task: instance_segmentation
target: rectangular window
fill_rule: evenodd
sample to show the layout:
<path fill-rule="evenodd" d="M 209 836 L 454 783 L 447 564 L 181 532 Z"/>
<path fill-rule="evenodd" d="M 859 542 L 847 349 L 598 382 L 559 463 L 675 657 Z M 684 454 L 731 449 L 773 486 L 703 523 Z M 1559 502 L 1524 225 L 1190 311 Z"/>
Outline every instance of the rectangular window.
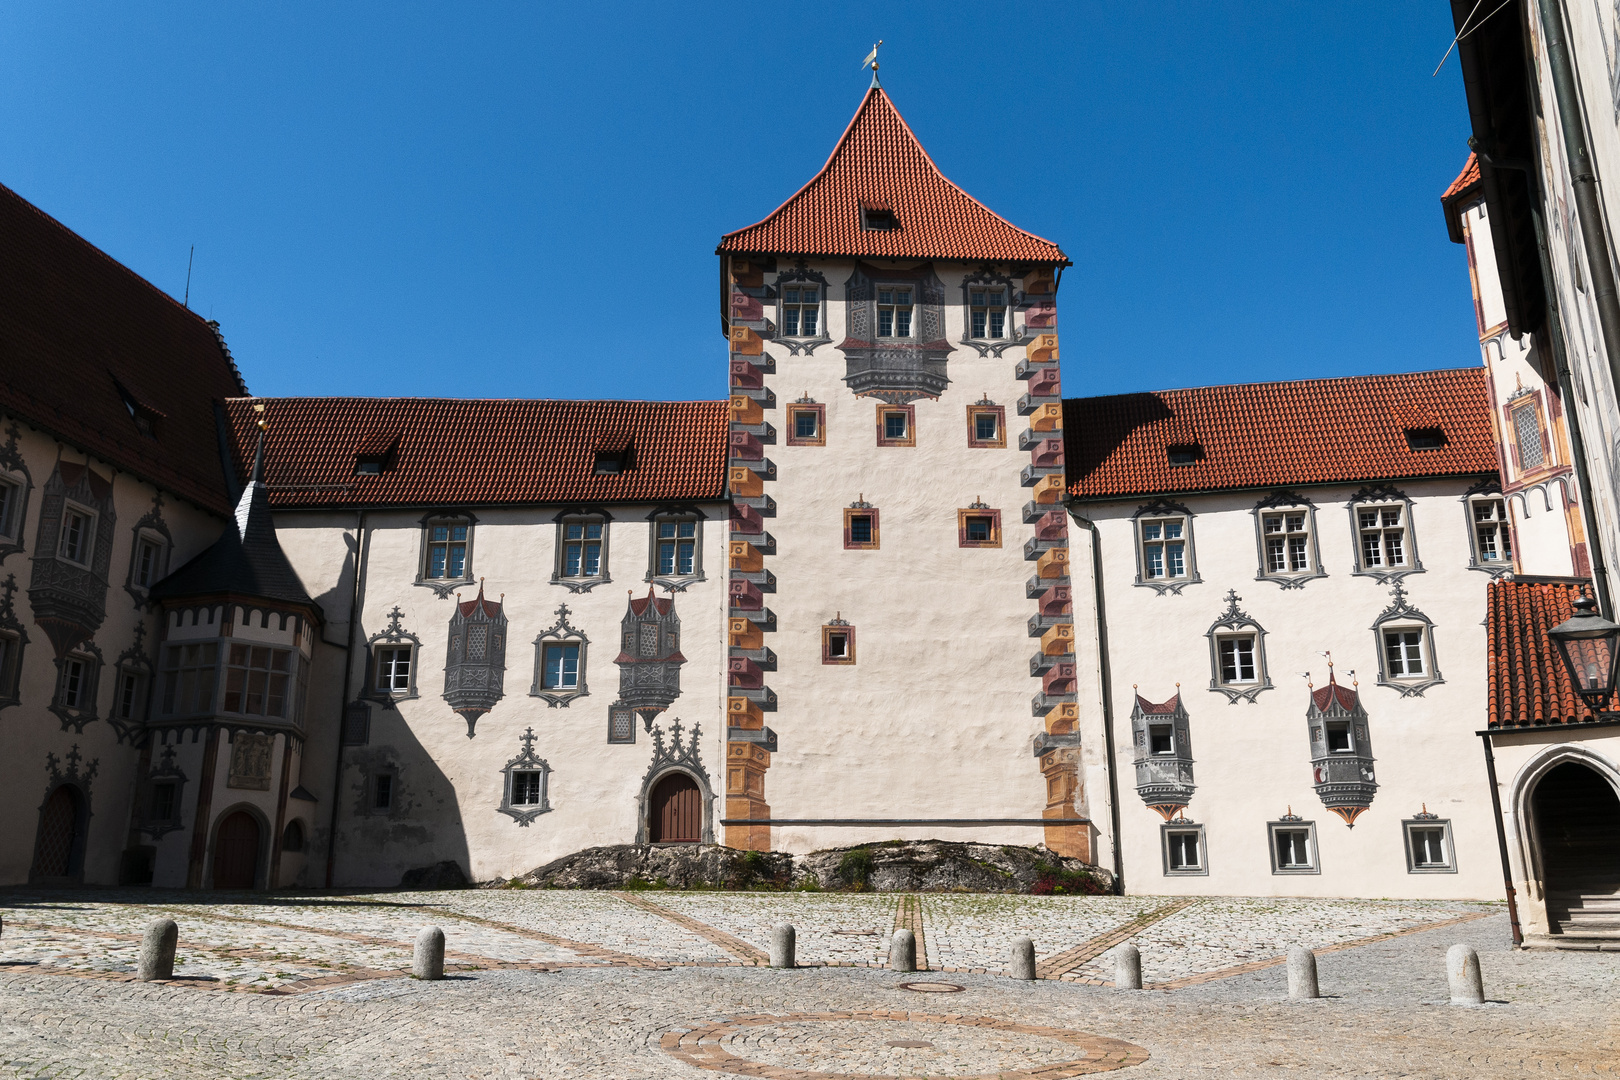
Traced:
<path fill-rule="evenodd" d="M 538 770 L 524 770 L 511 772 L 511 783 L 512 787 L 510 802 L 512 806 L 537 806 L 541 804 L 542 772 Z"/>
<path fill-rule="evenodd" d="M 788 439 L 788 445 L 825 445 L 825 405 L 813 402 L 799 402 L 789 408 L 790 423 Z"/>
<path fill-rule="evenodd" d="M 1167 868 L 1170 873 L 1191 873 L 1203 871 L 1204 867 L 1201 829 L 1166 829 Z"/>
<path fill-rule="evenodd" d="M 150 588 L 158 578 L 161 572 L 162 545 L 157 541 L 144 536 L 137 539 L 133 564 L 133 583 L 139 588 Z"/>
<path fill-rule="evenodd" d="M 991 539 L 992 531 L 992 519 L 984 516 L 971 516 L 966 519 L 965 528 L 966 539 L 971 543 L 986 543 Z"/>
<path fill-rule="evenodd" d="M 1281 574 L 1307 572 L 1311 569 L 1309 548 L 1308 514 L 1304 511 L 1287 511 L 1287 512 L 1263 515 L 1262 524 L 1265 546 L 1267 574 Z"/>
<path fill-rule="evenodd" d="M 1399 568 L 1407 565 L 1405 534 L 1405 507 L 1400 505 L 1357 507 L 1357 517 L 1363 570 Z"/>
<path fill-rule="evenodd" d="M 820 291 L 818 286 L 791 286 L 782 291 L 782 305 L 783 337 L 808 338 L 817 336 L 819 318 Z"/>
<path fill-rule="evenodd" d="M 1527 472 L 1543 466 L 1547 458 L 1540 427 L 1539 410 L 1534 399 L 1522 405 L 1514 407 L 1511 411 L 1515 439 L 1517 444 L 1520 469 Z"/>
<path fill-rule="evenodd" d="M 94 545 L 95 520 L 93 515 L 68 505 L 63 515 L 59 545 L 59 555 L 67 561 L 84 566 L 89 564 L 90 555 Z"/>
<path fill-rule="evenodd" d="M 382 810 L 391 809 L 394 791 L 394 776 L 389 773 L 380 773 L 373 776 L 372 795 L 372 808 L 376 810 Z"/>
<path fill-rule="evenodd" d="M 1174 744 L 1173 727 L 1169 725 L 1150 725 L 1149 730 L 1149 752 L 1156 755 L 1169 755 L 1174 753 Z"/>
<path fill-rule="evenodd" d="M 880 403 L 876 406 L 876 433 L 878 446 L 915 446 L 915 416 L 914 407 L 910 405 L 888 405 Z"/>
<path fill-rule="evenodd" d="M 89 664 L 85 660 L 71 656 L 64 659 L 61 666 L 57 700 L 60 705 L 69 709 L 79 709 L 86 695 Z"/>
<path fill-rule="evenodd" d="M 1409 873 L 1456 872 L 1450 835 L 1450 822 L 1425 814 L 1403 823 L 1405 830 Z"/>
<path fill-rule="evenodd" d="M 666 576 L 694 574 L 696 535 L 696 520 L 677 520 L 673 521 L 660 521 L 657 526 L 658 537 L 657 558 L 658 574 Z"/>
<path fill-rule="evenodd" d="M 549 690 L 577 690 L 579 685 L 579 668 L 580 646 L 576 643 L 560 643 L 544 645 L 542 688 Z"/>
<path fill-rule="evenodd" d="M 425 577 L 430 579 L 463 580 L 467 577 L 467 551 L 469 535 L 469 525 L 464 522 L 432 522 L 427 526 L 429 539 Z"/>
<path fill-rule="evenodd" d="M 215 641 L 196 644 L 171 645 L 166 648 L 162 710 L 164 715 L 183 716 L 213 712 L 217 665 L 218 645 Z"/>
<path fill-rule="evenodd" d="M 1319 871 L 1314 834 L 1314 824 L 1310 822 L 1283 821 L 1268 823 L 1273 874 L 1314 873 Z"/>
<path fill-rule="evenodd" d="M 387 694 L 408 693 L 411 687 L 412 648 L 408 646 L 387 646 L 376 649 L 376 671 L 375 690 Z"/>
<path fill-rule="evenodd" d="M 1423 641 L 1424 631 L 1417 628 L 1400 628 L 1383 632 L 1386 662 L 1386 677 L 1392 679 L 1418 677 L 1424 675 Z"/>
<path fill-rule="evenodd" d="M 0 632 L 0 700 L 15 701 L 18 696 L 18 678 L 20 662 L 20 640 L 17 634 L 7 632 Z"/>
<path fill-rule="evenodd" d="M 1478 560 L 1482 563 L 1510 563 L 1512 559 L 1511 534 L 1503 499 L 1478 499 L 1473 502 L 1472 507 Z"/>
<path fill-rule="evenodd" d="M 855 629 L 842 621 L 822 627 L 822 664 L 840 664 L 851 665 L 856 662 L 855 637 Z"/>
<path fill-rule="evenodd" d="M 117 718 L 123 720 L 138 720 L 142 702 L 145 679 L 142 673 L 127 671 L 121 674 L 114 706 L 114 713 Z"/>
<path fill-rule="evenodd" d="M 572 578 L 601 576 L 602 569 L 601 560 L 604 525 L 601 521 L 572 521 L 564 523 L 563 569 L 562 576 Z"/>
<path fill-rule="evenodd" d="M 222 711 L 241 714 L 283 717 L 288 715 L 287 700 L 291 652 L 288 650 L 234 643 L 229 646 Z"/>
<path fill-rule="evenodd" d="M 1226 684 L 1244 684 L 1257 682 L 1257 671 L 1255 661 L 1255 636 L 1250 634 L 1222 637 L 1218 639 L 1221 675 L 1221 681 Z"/>
<path fill-rule="evenodd" d="M 884 413 L 884 438 L 890 441 L 904 440 L 907 436 L 908 432 L 907 416 L 904 412 L 893 411 Z"/>
<path fill-rule="evenodd" d="M 1154 580 L 1179 579 L 1187 576 L 1185 558 L 1185 518 L 1143 520 L 1140 524 L 1142 541 L 1143 579 Z"/>
<path fill-rule="evenodd" d="M 1327 721 L 1325 725 L 1326 743 L 1327 751 L 1335 753 L 1349 753 L 1354 751 L 1351 725 L 1349 721 Z"/>
<path fill-rule="evenodd" d="M 1006 315 L 1006 292 L 1001 289 L 972 289 L 970 293 L 970 337 L 977 339 L 1000 339 L 1005 337 Z"/>
<path fill-rule="evenodd" d="M 21 523 L 14 520 L 21 501 L 21 489 L 19 485 L 4 479 L 0 479 L 0 536 L 11 538 L 19 536 L 21 529 Z"/>
<path fill-rule="evenodd" d="M 911 289 L 879 289 L 878 294 L 878 338 L 910 338 L 913 311 Z"/>
<path fill-rule="evenodd" d="M 968 441 L 970 447 L 1002 447 L 1006 446 L 1005 431 L 1004 407 L 982 403 L 967 407 Z"/>
<path fill-rule="evenodd" d="M 958 528 L 959 546 L 966 548 L 1000 548 L 1002 543 L 999 511 L 981 506 L 958 510 Z"/>
<path fill-rule="evenodd" d="M 177 817 L 176 795 L 177 784 L 171 781 L 154 783 L 151 788 L 149 818 L 154 821 L 171 821 Z"/>
<path fill-rule="evenodd" d="M 844 525 L 845 537 L 845 547 L 855 549 L 878 549 L 880 538 L 878 512 L 874 509 L 846 509 Z"/>

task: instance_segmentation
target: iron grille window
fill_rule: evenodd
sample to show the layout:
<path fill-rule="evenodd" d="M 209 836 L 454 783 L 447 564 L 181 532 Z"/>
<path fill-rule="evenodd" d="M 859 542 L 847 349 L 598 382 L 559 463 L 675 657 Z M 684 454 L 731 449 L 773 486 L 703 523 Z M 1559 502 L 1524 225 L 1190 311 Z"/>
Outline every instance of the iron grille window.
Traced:
<path fill-rule="evenodd" d="M 1521 470 L 1527 471 L 1540 467 L 1545 461 L 1546 456 L 1540 428 L 1539 411 L 1535 403 L 1531 401 L 1512 410 L 1513 425 Z"/>
<path fill-rule="evenodd" d="M 852 515 L 849 520 L 849 531 L 851 543 L 862 545 L 867 545 L 873 543 L 873 523 L 870 515 Z"/>

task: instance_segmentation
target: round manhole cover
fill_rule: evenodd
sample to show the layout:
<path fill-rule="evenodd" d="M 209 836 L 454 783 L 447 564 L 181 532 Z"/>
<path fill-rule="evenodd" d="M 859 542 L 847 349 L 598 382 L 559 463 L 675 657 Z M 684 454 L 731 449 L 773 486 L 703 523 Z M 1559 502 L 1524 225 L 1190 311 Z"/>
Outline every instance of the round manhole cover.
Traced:
<path fill-rule="evenodd" d="M 659 1045 L 675 1059 L 705 1070 L 780 1080 L 877 1080 L 881 1077 L 949 1076 L 955 1080 L 1059 1080 L 1125 1068 L 1148 1060 L 1148 1052 L 1140 1046 L 1082 1031 L 1017 1023 L 994 1017 L 887 1010 L 852 1010 L 820 1013 L 756 1014 L 708 1019 L 662 1033 Z"/>
<path fill-rule="evenodd" d="M 900 988 L 911 991 L 925 993 L 955 993 L 964 991 L 965 987 L 955 984 L 940 982 L 907 982 L 899 984 Z"/>

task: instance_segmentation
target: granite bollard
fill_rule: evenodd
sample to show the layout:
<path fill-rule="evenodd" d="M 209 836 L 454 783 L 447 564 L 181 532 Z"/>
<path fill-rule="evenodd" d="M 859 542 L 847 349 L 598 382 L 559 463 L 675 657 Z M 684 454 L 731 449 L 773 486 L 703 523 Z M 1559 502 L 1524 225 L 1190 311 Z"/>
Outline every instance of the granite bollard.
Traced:
<path fill-rule="evenodd" d="M 1034 944 L 1031 938 L 1022 935 L 1014 940 L 1009 974 L 1011 978 L 1026 981 L 1036 979 Z"/>
<path fill-rule="evenodd" d="M 916 942 L 914 933 L 907 929 L 895 930 L 892 936 L 889 957 L 889 967 L 894 971 L 911 973 L 916 971 Z"/>
<path fill-rule="evenodd" d="M 427 926 L 420 931 L 415 942 L 412 966 L 412 977 L 423 980 L 440 980 L 444 978 L 445 936 L 441 928 L 434 926 Z"/>
<path fill-rule="evenodd" d="M 1485 1002 L 1482 978 L 1477 952 L 1473 947 L 1458 942 L 1447 951 L 1447 972 L 1452 1005 L 1481 1005 Z"/>
<path fill-rule="evenodd" d="M 1315 999 L 1320 997 L 1316 959 L 1314 952 L 1308 948 L 1301 946 L 1293 946 L 1287 953 L 1287 966 L 1288 997 L 1295 1000 Z"/>
<path fill-rule="evenodd" d="M 177 945 L 178 929 L 175 920 L 164 918 L 151 920 L 144 933 L 139 954 L 138 969 L 138 980 L 143 981 L 164 980 L 172 978 Z"/>
<path fill-rule="evenodd" d="M 781 924 L 774 928 L 772 935 L 769 964 L 774 968 L 796 968 L 796 930 L 791 924 Z"/>
<path fill-rule="evenodd" d="M 1139 949 L 1134 945 L 1126 943 L 1115 948 L 1115 989 L 1142 990 L 1141 962 Z"/>

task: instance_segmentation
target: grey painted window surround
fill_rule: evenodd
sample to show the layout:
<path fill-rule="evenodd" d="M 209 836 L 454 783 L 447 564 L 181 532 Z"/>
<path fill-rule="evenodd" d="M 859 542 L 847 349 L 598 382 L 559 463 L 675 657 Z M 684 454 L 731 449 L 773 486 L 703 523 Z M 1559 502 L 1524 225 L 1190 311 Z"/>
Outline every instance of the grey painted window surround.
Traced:
<path fill-rule="evenodd" d="M 1209 871 L 1206 831 L 1203 824 L 1181 820 L 1172 820 L 1161 825 L 1161 854 L 1164 877 L 1208 876 Z M 1197 865 L 1172 866 L 1172 846 L 1176 838 L 1192 835 L 1196 847 Z"/>
<path fill-rule="evenodd" d="M 1030 336 L 1015 325 L 1014 315 L 1017 292 L 1012 278 L 996 273 L 993 267 L 985 267 L 965 277 L 962 283 L 963 333 L 960 343 L 977 351 L 981 357 L 1000 357 L 1004 350 L 1012 346 L 1028 344 Z M 972 334 L 971 309 L 971 293 L 975 290 L 1002 290 L 1005 298 L 1004 334 L 999 338 L 975 338 Z"/>
<path fill-rule="evenodd" d="M 697 506 L 684 505 L 659 506 L 648 515 L 649 529 L 648 569 L 644 580 L 672 592 L 685 591 L 691 584 L 706 580 L 703 564 L 703 538 L 705 515 Z M 690 522 L 694 524 L 692 572 L 688 574 L 663 574 L 659 565 L 660 524 Z"/>
<path fill-rule="evenodd" d="M 1307 497 L 1291 490 L 1278 490 L 1258 502 L 1252 510 L 1257 546 L 1257 580 L 1269 581 L 1285 589 L 1302 589 L 1308 581 L 1328 576 L 1321 562 L 1319 550 L 1316 505 Z M 1271 570 L 1268 555 L 1267 519 L 1291 513 L 1303 514 L 1306 531 L 1306 550 L 1310 565 L 1306 570 Z"/>
<path fill-rule="evenodd" d="M 1320 864 L 1315 823 L 1287 814 L 1284 818 L 1267 822 L 1267 837 L 1271 870 L 1274 875 L 1320 874 Z M 1279 858 L 1279 834 L 1290 831 L 1304 833 L 1304 851 L 1308 858 L 1308 863 L 1303 865 L 1284 865 Z"/>
<path fill-rule="evenodd" d="M 828 327 L 828 306 L 830 286 L 825 277 L 819 273 L 808 268 L 807 263 L 801 259 L 795 267 L 778 275 L 776 286 L 776 326 L 783 326 L 782 297 L 784 290 L 795 285 L 809 285 L 819 288 L 819 299 L 820 307 L 816 333 L 809 335 L 790 336 L 778 335 L 771 340 L 787 347 L 792 355 L 811 354 L 818 345 L 828 344 L 832 341 Z"/>
<path fill-rule="evenodd" d="M 1402 697 L 1419 697 L 1430 687 L 1444 682 L 1437 661 L 1435 645 L 1434 625 L 1427 615 L 1408 602 L 1403 584 L 1398 579 L 1391 590 L 1391 602 L 1375 619 L 1372 625 L 1378 662 L 1378 684 L 1398 690 Z M 1419 676 L 1395 676 L 1389 670 L 1389 660 L 1386 650 L 1385 632 L 1409 629 L 1420 634 L 1424 672 Z"/>
<path fill-rule="evenodd" d="M 1485 572 L 1494 578 L 1513 573 L 1514 561 L 1510 553 L 1506 552 L 1502 540 L 1498 541 L 1498 551 L 1508 557 L 1489 560 L 1483 558 L 1480 548 L 1479 525 L 1488 523 L 1478 521 L 1475 516 L 1475 506 L 1481 502 L 1494 501 L 1500 503 L 1503 511 L 1503 520 L 1495 523 L 1504 536 L 1511 536 L 1511 525 L 1507 518 L 1507 501 L 1503 495 L 1500 483 L 1494 478 L 1486 478 L 1468 489 L 1461 498 L 1470 550 L 1469 569 Z"/>
<path fill-rule="evenodd" d="M 16 576 L 13 572 L 0 585 L 0 710 L 20 703 L 22 661 L 29 639 L 26 627 L 17 617 L 14 608 L 14 596 L 18 588 Z"/>
<path fill-rule="evenodd" d="M 71 726 L 76 733 L 82 732 L 85 725 L 99 718 L 97 711 L 98 690 L 104 665 L 104 657 L 94 642 L 87 640 L 79 644 L 66 656 L 56 661 L 57 675 L 52 700 L 47 709 L 60 718 L 64 732 Z M 76 671 L 76 695 L 69 701 L 70 679 Z"/>
<path fill-rule="evenodd" d="M 565 604 L 556 609 L 557 621 L 534 639 L 535 656 L 534 663 L 534 675 L 529 694 L 544 699 L 550 707 L 568 707 L 574 699 L 589 695 L 587 680 L 588 637 L 568 622 L 567 616 L 573 612 Z M 547 688 L 543 684 L 546 645 L 573 645 L 578 646 L 577 685 L 571 689 Z"/>
<path fill-rule="evenodd" d="M 389 612 L 389 625 L 368 639 L 367 672 L 365 692 L 368 697 L 384 702 L 384 707 L 388 709 L 393 701 L 418 698 L 417 681 L 421 645 L 419 637 L 402 627 L 402 612 L 397 605 Z M 405 649 L 408 653 L 407 686 L 404 690 L 379 687 L 379 667 L 380 655 L 386 649 Z"/>
<path fill-rule="evenodd" d="M 1209 643 L 1211 670 L 1210 691 L 1224 693 L 1232 705 L 1241 700 L 1253 703 L 1262 691 L 1273 688 L 1269 675 L 1265 647 L 1266 631 L 1259 623 L 1238 607 L 1241 597 L 1232 590 L 1226 595 L 1227 607 L 1210 626 L 1205 636 Z M 1222 640 L 1252 636 L 1255 677 L 1252 682 L 1228 681 L 1223 677 L 1221 649 Z"/>
<path fill-rule="evenodd" d="M 1198 572 L 1194 531 L 1194 513 L 1184 505 L 1164 498 L 1159 498 L 1138 508 L 1132 517 L 1133 541 L 1136 564 L 1136 586 L 1153 588 L 1159 595 L 1178 594 L 1187 586 L 1203 582 Z M 1145 521 L 1172 519 L 1179 518 L 1184 522 L 1183 532 L 1184 574 L 1177 578 L 1150 578 L 1145 574 L 1143 525 Z"/>
<path fill-rule="evenodd" d="M 25 550 L 24 538 L 27 521 L 28 500 L 34 486 L 31 475 L 17 445 L 20 438 L 20 429 L 14 421 L 6 430 L 7 442 L 0 450 L 0 482 L 12 485 L 11 497 L 6 508 L 6 520 L 0 520 L 0 564 L 11 555 Z"/>
<path fill-rule="evenodd" d="M 549 802 L 549 776 L 552 769 L 547 762 L 535 754 L 533 747 L 536 737 L 531 726 L 519 740 L 522 750 L 503 766 L 502 801 L 497 811 L 511 817 L 522 827 L 526 827 L 536 818 L 552 809 Z M 515 801 L 520 794 L 526 801 Z"/>
<path fill-rule="evenodd" d="M 1457 873 L 1457 868 L 1451 821 L 1426 812 L 1402 821 L 1403 838 L 1408 874 Z M 1437 863 L 1420 865 L 1418 861 L 1414 841 L 1418 839 L 1414 834 L 1420 830 L 1431 830 L 1440 832 L 1440 841 L 1443 851 L 1443 860 Z"/>
<path fill-rule="evenodd" d="M 129 564 L 125 585 L 137 608 L 147 607 L 150 587 L 166 575 L 173 546 L 172 536 L 162 515 L 163 497 L 161 491 L 154 496 L 152 509 L 136 522 L 132 528 Z M 149 579 L 144 585 L 140 579 L 142 548 L 150 544 L 155 549 Z"/>
<path fill-rule="evenodd" d="M 1386 484 L 1363 487 L 1352 496 L 1347 505 L 1351 528 L 1353 575 L 1371 577 L 1383 585 L 1412 574 L 1423 573 L 1412 510 L 1412 501 L 1404 492 Z M 1402 542 L 1405 563 L 1390 569 L 1386 564 L 1374 566 L 1364 565 L 1362 534 L 1359 513 L 1364 510 L 1399 507 L 1403 533 Z"/>
<path fill-rule="evenodd" d="M 458 589 L 477 584 L 473 569 L 477 518 L 469 511 L 447 508 L 430 512 L 421 518 L 421 543 L 417 578 L 414 584 L 432 589 L 440 599 L 448 597 Z M 457 577 L 428 578 L 433 529 L 435 525 L 466 525 L 465 555 L 462 575 Z"/>
<path fill-rule="evenodd" d="M 562 509 L 553 519 L 556 524 L 554 566 L 551 583 L 561 585 L 576 593 L 589 591 L 598 585 L 611 583 L 610 564 L 610 542 L 612 515 L 604 508 L 588 506 L 574 506 Z M 568 525 L 600 525 L 601 529 L 598 574 L 567 576 L 565 561 Z"/>

